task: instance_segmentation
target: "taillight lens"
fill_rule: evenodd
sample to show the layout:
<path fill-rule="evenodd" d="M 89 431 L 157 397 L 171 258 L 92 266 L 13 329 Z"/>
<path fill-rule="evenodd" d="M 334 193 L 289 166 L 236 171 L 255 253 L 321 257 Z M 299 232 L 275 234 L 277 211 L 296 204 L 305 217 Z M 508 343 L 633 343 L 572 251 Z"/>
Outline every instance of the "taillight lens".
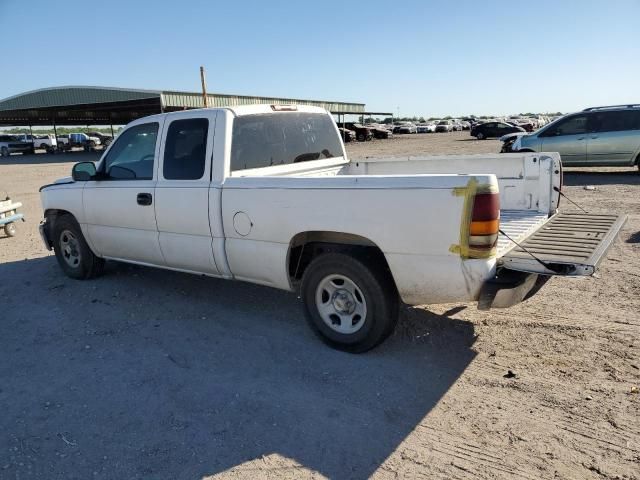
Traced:
<path fill-rule="evenodd" d="M 500 206 L 498 193 L 479 193 L 474 196 L 472 212 L 469 228 L 469 258 L 486 258 L 495 255 L 499 230 Z"/>

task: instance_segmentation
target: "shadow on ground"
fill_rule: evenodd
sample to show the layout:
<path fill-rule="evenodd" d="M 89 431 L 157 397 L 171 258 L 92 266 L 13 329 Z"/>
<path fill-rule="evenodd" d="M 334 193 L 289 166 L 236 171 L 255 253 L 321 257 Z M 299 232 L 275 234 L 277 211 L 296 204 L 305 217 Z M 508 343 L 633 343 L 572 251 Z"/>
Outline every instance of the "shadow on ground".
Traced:
<path fill-rule="evenodd" d="M 118 264 L 108 264 L 106 276 L 84 283 L 64 278 L 52 257 L 0 264 L 0 295 L 4 300 L 0 339 L 3 360 L 0 365 L 0 449 L 3 453 L 3 476 L 24 476 L 95 478 L 201 478 L 271 454 L 279 454 L 331 478 L 368 478 L 434 407 L 475 357 L 471 347 L 475 341 L 473 325 L 418 309 L 407 310 L 394 335 L 378 349 L 363 355 L 350 355 L 326 348 L 306 327 L 296 295 L 263 287 Z"/>
<path fill-rule="evenodd" d="M 564 169 L 563 176 L 563 184 L 567 186 L 600 185 L 640 185 L 640 174 L 636 168 L 612 171 L 607 171 L 579 170 L 573 169 L 568 171 Z"/>

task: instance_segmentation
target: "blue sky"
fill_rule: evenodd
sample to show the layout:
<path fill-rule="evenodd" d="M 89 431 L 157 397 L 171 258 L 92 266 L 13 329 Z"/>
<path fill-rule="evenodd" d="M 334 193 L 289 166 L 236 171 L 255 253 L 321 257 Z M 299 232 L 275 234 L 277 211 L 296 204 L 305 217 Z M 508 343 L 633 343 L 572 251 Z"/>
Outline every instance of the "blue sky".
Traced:
<path fill-rule="evenodd" d="M 5 61 L 0 69 L 0 98 L 37 88 L 62 85 L 96 85 L 158 89 L 199 90 L 199 65 L 207 68 L 208 88 L 213 92 L 364 102 L 369 110 L 429 116 L 578 110 L 591 105 L 640 102 L 640 48 L 639 33 L 640 0 L 511 2 L 503 1 L 339 1 L 159 1 L 111 0 L 107 2 L 25 0 L 0 0 L 0 45 Z"/>

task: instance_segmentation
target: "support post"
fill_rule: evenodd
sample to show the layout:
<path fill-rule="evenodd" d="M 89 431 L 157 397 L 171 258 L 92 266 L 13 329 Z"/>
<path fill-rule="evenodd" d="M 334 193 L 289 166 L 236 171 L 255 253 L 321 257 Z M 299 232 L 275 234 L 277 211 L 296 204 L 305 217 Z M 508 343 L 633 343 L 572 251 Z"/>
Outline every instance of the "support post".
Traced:
<path fill-rule="evenodd" d="M 60 150 L 60 147 L 58 142 L 57 127 L 56 129 L 55 116 L 53 120 L 54 136 L 56 141 L 56 145 L 52 152 L 56 153 L 55 152 Z"/>
<path fill-rule="evenodd" d="M 206 88 L 206 80 L 204 68 L 203 66 L 200 66 L 200 72 L 202 88 L 203 102 L 204 109 L 208 107 L 208 100 Z"/>
<path fill-rule="evenodd" d="M 112 138 L 114 138 L 115 137 L 114 132 L 113 125 L 111 122 L 110 126 Z"/>
<path fill-rule="evenodd" d="M 32 147 L 35 152 L 35 140 L 33 134 L 32 127 L 33 126 L 29 125 L 29 129 L 31 138 Z"/>

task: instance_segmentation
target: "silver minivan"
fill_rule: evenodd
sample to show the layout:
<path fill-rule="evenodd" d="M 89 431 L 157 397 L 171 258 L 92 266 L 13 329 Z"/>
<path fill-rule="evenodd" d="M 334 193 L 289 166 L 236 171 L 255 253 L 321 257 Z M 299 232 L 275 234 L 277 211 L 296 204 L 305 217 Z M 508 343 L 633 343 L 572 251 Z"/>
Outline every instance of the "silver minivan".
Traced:
<path fill-rule="evenodd" d="M 563 165 L 572 166 L 640 166 L 640 105 L 624 105 L 622 106 L 596 107 L 586 109 L 581 112 L 566 115 L 530 134 L 508 134 L 499 139 L 503 142 L 502 152 L 560 152 Z"/>

